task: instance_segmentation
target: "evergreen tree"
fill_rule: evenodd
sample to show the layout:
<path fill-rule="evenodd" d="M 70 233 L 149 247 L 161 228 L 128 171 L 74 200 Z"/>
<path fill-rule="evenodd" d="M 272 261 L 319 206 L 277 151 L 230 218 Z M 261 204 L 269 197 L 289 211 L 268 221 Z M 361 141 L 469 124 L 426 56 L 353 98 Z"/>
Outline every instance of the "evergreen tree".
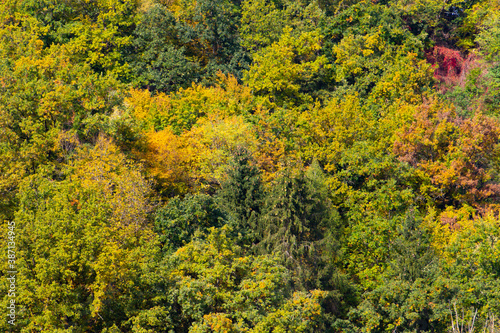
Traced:
<path fill-rule="evenodd" d="M 412 282 L 419 278 L 425 278 L 429 276 L 435 268 L 434 264 L 437 260 L 430 243 L 430 237 L 425 230 L 421 229 L 421 219 L 413 209 L 410 209 L 398 231 L 399 235 L 391 245 L 391 255 L 392 259 L 391 266 L 394 276 L 400 279 Z"/>
<path fill-rule="evenodd" d="M 259 246 L 266 253 L 279 253 L 286 266 L 295 271 L 296 282 L 300 285 L 310 287 L 316 284 L 318 269 L 326 264 L 321 255 L 328 252 L 327 247 L 335 243 L 334 216 L 327 197 L 325 196 L 324 185 L 321 181 L 321 170 L 318 165 L 314 164 L 306 175 L 302 170 L 295 173 L 290 168 L 286 168 L 276 181 L 266 199 L 265 206 L 265 212 L 259 222 L 259 228 L 262 240 Z M 334 256 L 333 252 L 326 256 Z"/>
<path fill-rule="evenodd" d="M 258 235 L 256 231 L 257 222 L 261 214 L 261 209 L 264 198 L 264 194 L 259 170 L 253 163 L 250 153 L 244 147 L 238 147 L 234 154 L 234 159 L 229 165 L 227 172 L 227 178 L 218 194 L 219 199 L 226 212 L 231 216 L 231 222 L 234 232 L 238 233 L 238 238 L 241 244 L 246 245 L 255 244 L 258 240 Z"/>

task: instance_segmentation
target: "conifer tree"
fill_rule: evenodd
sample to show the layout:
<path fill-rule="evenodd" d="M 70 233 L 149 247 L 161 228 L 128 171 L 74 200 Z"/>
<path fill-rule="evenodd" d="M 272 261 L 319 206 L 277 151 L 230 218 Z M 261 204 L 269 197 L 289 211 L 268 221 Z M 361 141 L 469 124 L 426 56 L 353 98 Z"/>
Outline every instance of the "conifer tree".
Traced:
<path fill-rule="evenodd" d="M 242 245 L 246 245 L 255 244 L 258 240 L 258 235 L 256 231 L 257 222 L 261 214 L 261 209 L 264 198 L 264 194 L 259 171 L 257 167 L 252 163 L 252 158 L 249 152 L 243 147 L 238 147 L 234 154 L 234 159 L 229 165 L 227 172 L 227 178 L 218 194 L 219 199 L 224 209 L 231 217 L 231 223 Z"/>
<path fill-rule="evenodd" d="M 399 235 L 391 245 L 391 255 L 393 259 L 391 265 L 394 275 L 401 279 L 413 282 L 417 279 L 428 277 L 433 270 L 433 264 L 437 258 L 435 256 L 430 243 L 430 236 L 421 227 L 421 219 L 414 210 L 410 209 L 398 231 Z"/>
<path fill-rule="evenodd" d="M 326 265 L 320 254 L 325 253 L 327 246 L 331 245 L 335 236 L 334 225 L 335 218 L 327 197 L 322 189 L 325 185 L 321 181 L 321 170 L 315 162 L 306 175 L 302 170 L 295 173 L 290 168 L 286 168 L 276 181 L 266 199 L 265 206 L 265 211 L 259 222 L 259 228 L 262 240 L 259 246 L 266 253 L 279 253 L 286 266 L 295 271 L 296 282 L 300 285 L 311 287 L 316 283 L 317 274 L 320 267 Z M 333 252 L 328 254 L 333 257 Z"/>

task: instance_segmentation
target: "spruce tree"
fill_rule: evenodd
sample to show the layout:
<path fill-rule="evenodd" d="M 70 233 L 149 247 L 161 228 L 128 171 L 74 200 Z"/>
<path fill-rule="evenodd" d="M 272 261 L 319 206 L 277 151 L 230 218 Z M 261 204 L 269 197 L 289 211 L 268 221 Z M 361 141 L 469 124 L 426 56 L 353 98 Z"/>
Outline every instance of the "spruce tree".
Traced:
<path fill-rule="evenodd" d="M 277 179 L 266 199 L 265 206 L 265 212 L 259 222 L 259 229 L 262 240 L 258 247 L 265 253 L 276 253 L 280 255 L 285 265 L 294 271 L 297 285 L 307 288 L 318 287 L 320 276 L 318 272 L 323 271 L 328 264 L 327 258 L 335 258 L 335 252 L 333 244 L 335 243 L 334 214 L 324 190 L 324 181 L 321 169 L 318 164 L 313 164 L 307 173 L 300 171 L 294 171 L 290 168 L 285 168 L 283 172 Z"/>
<path fill-rule="evenodd" d="M 218 197 L 221 205 L 230 217 L 230 224 L 237 235 L 240 245 L 248 245 L 255 244 L 258 240 L 258 236 L 256 232 L 257 222 L 261 214 L 261 210 L 264 194 L 259 169 L 253 164 L 251 154 L 244 147 L 240 147 L 235 151 L 233 161 L 230 163 L 227 172 L 227 178 L 222 184 L 221 188 L 218 193 Z"/>

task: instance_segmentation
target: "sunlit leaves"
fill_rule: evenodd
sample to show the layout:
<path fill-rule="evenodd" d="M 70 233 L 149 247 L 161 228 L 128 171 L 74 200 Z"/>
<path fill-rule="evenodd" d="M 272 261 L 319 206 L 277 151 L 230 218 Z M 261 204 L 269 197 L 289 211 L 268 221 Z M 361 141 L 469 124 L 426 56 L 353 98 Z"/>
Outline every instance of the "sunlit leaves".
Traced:
<path fill-rule="evenodd" d="M 221 76 L 218 86 L 208 88 L 198 85 L 167 95 L 161 93 L 152 97 L 147 91 L 131 90 L 131 96 L 125 100 L 134 115 L 146 132 L 146 152 L 140 154 L 147 162 L 154 174 L 169 187 L 168 182 L 184 182 L 186 185 L 172 186 L 182 193 L 184 186 L 206 188 L 207 186 L 218 185 L 224 176 L 224 168 L 237 146 L 245 146 L 254 151 L 257 144 L 256 135 L 251 122 L 251 112 L 259 105 L 247 87 L 239 85 L 234 77 Z"/>
<path fill-rule="evenodd" d="M 459 120 L 451 110 L 440 107 L 438 103 L 425 104 L 415 113 L 415 120 L 411 125 L 403 127 L 400 138 L 395 144 L 394 151 L 404 161 L 420 168 L 421 181 L 420 188 L 422 193 L 438 204 L 452 204 L 463 203 L 476 204 L 488 198 L 496 196 L 498 189 L 496 170 L 490 163 L 495 160 L 497 155 L 498 123 L 492 119 L 478 114 L 473 119 Z"/>
<path fill-rule="evenodd" d="M 106 125 L 105 117 L 121 101 L 120 94 L 121 85 L 112 77 L 96 75 L 86 64 L 73 64 L 65 46 L 55 46 L 43 49 L 43 43 L 40 39 L 44 30 L 34 19 L 22 16 L 15 25 L 6 24 L 1 26 L 2 42 L 1 52 L 6 57 L 0 64 L 0 105 L 1 146 L 3 177 L 2 183 L 13 192 L 22 177 L 35 171 L 40 164 L 55 164 L 64 160 L 64 153 L 58 149 L 58 139 L 63 131 L 76 133 L 80 141 L 93 141 L 96 137 L 96 127 L 103 129 Z M 93 126 L 93 120 L 100 119 L 100 124 Z M 16 43 L 24 46 L 19 48 L 10 48 Z M 9 169 L 16 172 L 5 172 Z"/>
<path fill-rule="evenodd" d="M 299 35 L 304 32 L 310 32 L 316 30 L 323 15 L 322 11 L 316 2 L 311 2 L 307 4 L 293 1 L 285 1 L 282 3 L 266 0 L 248 0 L 242 2 L 242 14 L 240 32 L 243 40 L 241 44 L 253 53 L 271 45 L 273 42 L 278 42 L 282 34 L 286 34 L 289 27 L 294 28 L 294 35 Z"/>
<path fill-rule="evenodd" d="M 226 228 L 212 230 L 206 241 L 196 240 L 179 249 L 168 259 L 167 280 L 173 287 L 169 292 L 169 299 L 175 312 L 174 327 L 192 332 L 203 332 L 210 331 L 225 332 L 232 331 L 265 332 L 275 328 L 278 333 L 290 329 L 301 332 L 311 332 L 318 323 L 322 313 L 319 302 L 325 295 L 320 291 L 305 292 L 290 294 L 288 287 L 289 276 L 284 267 L 278 264 L 276 260 L 268 256 L 243 256 L 239 254 L 240 250 L 228 237 Z"/>
<path fill-rule="evenodd" d="M 316 55 L 321 48 L 319 31 L 304 32 L 298 36 L 293 36 L 291 28 L 287 28 L 278 41 L 254 54 L 254 61 L 245 78 L 246 83 L 252 88 L 255 94 L 267 96 L 271 97 L 273 102 L 282 105 L 287 103 L 294 104 L 304 99 L 307 101 L 307 97 L 301 93 L 301 87 L 300 82 L 307 81 L 326 64 L 326 57 Z"/>
<path fill-rule="evenodd" d="M 398 38 L 394 35 L 400 33 L 402 38 L 406 33 L 401 29 L 390 29 L 381 25 L 364 35 L 350 35 L 343 38 L 332 50 L 335 57 L 335 80 L 348 88 L 351 84 L 355 90 L 363 96 L 369 96 L 370 102 L 380 107 L 385 103 L 401 99 L 408 102 L 418 103 L 421 92 L 429 88 L 431 83 L 430 76 L 430 66 L 423 60 L 418 60 L 414 44 L 419 42 L 406 36 L 410 41 L 402 40 L 409 43 L 398 46 L 391 43 L 391 38 Z"/>
<path fill-rule="evenodd" d="M 136 20 L 135 14 L 136 6 L 136 1 L 130 0 L 120 1 L 98 0 L 68 1 L 61 3 L 49 1 L 33 1 L 27 0 L 20 3 L 22 10 L 36 18 L 45 26 L 49 28 L 43 38 L 46 48 L 54 44 L 65 45 L 72 60 L 89 65 L 95 71 L 99 73 L 110 73 L 123 79 L 127 79 L 129 69 L 123 58 L 124 48 L 130 44 L 132 39 L 131 32 Z"/>
<path fill-rule="evenodd" d="M 305 111 L 299 116 L 298 123 L 300 125 L 297 130 L 302 149 L 303 157 L 309 160 L 315 158 L 322 163 L 327 171 L 333 171 L 339 162 L 342 151 L 356 142 L 370 137 L 370 130 L 365 129 L 375 126 L 374 120 L 362 112 L 360 100 L 356 96 L 352 96 L 342 101 L 332 100 L 327 106 L 323 107 L 316 106 L 311 110 Z"/>
<path fill-rule="evenodd" d="M 273 1 L 259 0 L 248 0 L 242 2 L 242 17 L 240 30 L 243 40 L 242 45 L 246 48 L 254 51 L 267 46 L 278 40 L 285 26 L 285 13 L 277 8 Z"/>
<path fill-rule="evenodd" d="M 123 313 L 129 303 L 140 272 L 140 266 L 148 257 L 148 243 L 154 244 L 154 236 L 145 222 L 148 206 L 149 185 L 140 174 L 127 164 L 123 157 L 110 142 L 102 139 L 95 149 L 80 151 L 76 164 L 77 168 L 70 180 L 56 181 L 50 179 L 50 173 L 43 171 L 25 178 L 21 184 L 18 199 L 20 204 L 15 216 L 18 234 L 16 239 L 19 249 L 17 266 L 22 278 L 18 281 L 21 309 L 26 315 L 20 325 L 28 330 L 37 329 L 47 330 L 70 329 L 80 332 L 95 330 L 121 324 L 114 312 Z"/>
<path fill-rule="evenodd" d="M 257 103 L 247 87 L 238 84 L 237 80 L 232 76 L 218 75 L 218 84 L 213 87 L 206 87 L 194 84 L 190 87 L 168 95 L 161 93 L 152 96 L 148 91 L 140 90 L 130 90 L 130 96 L 124 101 L 133 111 L 136 117 L 143 122 L 145 128 L 159 130 L 169 127 L 178 135 L 185 131 L 190 130 L 195 123 L 204 116 L 221 117 L 236 115 L 247 115 Z"/>

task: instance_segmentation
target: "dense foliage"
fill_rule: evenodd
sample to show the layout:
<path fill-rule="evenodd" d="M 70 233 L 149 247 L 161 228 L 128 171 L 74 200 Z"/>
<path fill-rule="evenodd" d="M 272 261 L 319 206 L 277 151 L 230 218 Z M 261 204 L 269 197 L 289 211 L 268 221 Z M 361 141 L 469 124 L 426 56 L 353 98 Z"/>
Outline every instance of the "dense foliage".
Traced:
<path fill-rule="evenodd" d="M 500 331 L 500 6 L 497 0 L 372 0 L 3 0 L 0 4 L 0 220 L 3 224 L 2 245 L 15 243 L 16 321 L 1 320 L 0 331 L 33 332 L 461 332 L 469 325 L 488 332 Z M 1 308 L 11 305 L 9 272 L 12 264 L 6 248 L 2 251 Z"/>

